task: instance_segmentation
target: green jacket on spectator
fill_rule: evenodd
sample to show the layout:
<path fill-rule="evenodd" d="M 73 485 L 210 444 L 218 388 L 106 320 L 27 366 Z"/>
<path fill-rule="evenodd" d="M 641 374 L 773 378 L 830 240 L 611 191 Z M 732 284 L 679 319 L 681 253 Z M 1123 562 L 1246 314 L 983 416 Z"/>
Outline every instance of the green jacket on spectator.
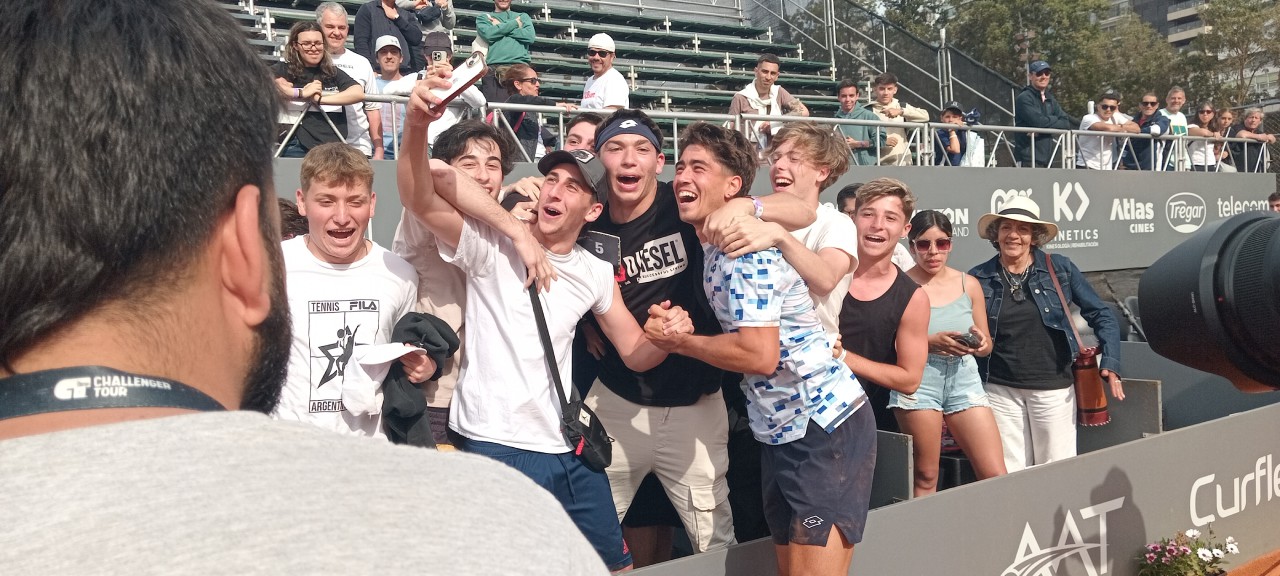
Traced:
<path fill-rule="evenodd" d="M 856 147 L 850 146 L 855 165 L 877 165 L 878 153 L 886 150 L 886 134 L 884 130 L 877 126 L 847 125 L 839 125 L 840 132 L 847 138 L 852 138 L 860 144 Z M 849 113 L 838 109 L 833 117 L 839 119 L 846 119 L 879 121 L 880 119 L 875 113 L 861 106 L 855 106 Z"/>
<path fill-rule="evenodd" d="M 529 48 L 535 40 L 535 34 L 533 20 L 529 15 L 509 10 L 501 12 L 490 12 L 477 16 L 476 30 L 479 36 L 490 45 L 485 61 L 488 66 L 501 66 L 519 63 L 530 63 L 531 59 Z M 499 20 L 497 24 L 491 22 L 490 17 Z"/>

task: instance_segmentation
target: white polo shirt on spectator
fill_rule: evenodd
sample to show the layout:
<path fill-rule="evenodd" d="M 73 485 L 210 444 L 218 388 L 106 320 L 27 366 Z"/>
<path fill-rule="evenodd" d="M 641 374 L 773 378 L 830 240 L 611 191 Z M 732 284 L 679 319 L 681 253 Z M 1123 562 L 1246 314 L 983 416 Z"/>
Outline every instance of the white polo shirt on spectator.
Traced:
<path fill-rule="evenodd" d="M 1119 138 L 1111 135 L 1085 136 L 1077 137 L 1077 153 L 1076 164 L 1095 170 L 1109 170 L 1114 168 L 1116 156 L 1115 146 Z M 1097 114 L 1089 114 L 1082 118 L 1079 130 L 1089 130 L 1092 125 L 1103 122 Z M 1113 115 L 1110 120 L 1104 123 L 1115 125 L 1122 125 L 1133 120 L 1126 115 L 1117 111 Z"/>
<path fill-rule="evenodd" d="M 600 110 L 612 106 L 620 106 L 624 108 L 629 108 L 629 87 L 625 79 L 617 69 L 612 67 L 599 77 L 593 75 L 588 77 L 585 84 L 580 107 L 584 109 Z"/>

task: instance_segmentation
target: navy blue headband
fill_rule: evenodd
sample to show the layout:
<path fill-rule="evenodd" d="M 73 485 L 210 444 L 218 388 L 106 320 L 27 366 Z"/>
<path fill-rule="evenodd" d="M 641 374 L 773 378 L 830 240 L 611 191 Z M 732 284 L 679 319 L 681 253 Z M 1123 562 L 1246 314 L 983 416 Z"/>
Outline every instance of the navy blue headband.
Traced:
<path fill-rule="evenodd" d="M 600 136 L 597 138 L 596 145 L 597 149 L 601 149 L 604 143 L 616 136 L 624 134 L 634 134 L 642 136 L 652 143 L 654 147 L 660 150 L 661 146 L 655 133 L 645 124 L 634 118 L 627 118 L 607 124 L 600 132 Z"/>

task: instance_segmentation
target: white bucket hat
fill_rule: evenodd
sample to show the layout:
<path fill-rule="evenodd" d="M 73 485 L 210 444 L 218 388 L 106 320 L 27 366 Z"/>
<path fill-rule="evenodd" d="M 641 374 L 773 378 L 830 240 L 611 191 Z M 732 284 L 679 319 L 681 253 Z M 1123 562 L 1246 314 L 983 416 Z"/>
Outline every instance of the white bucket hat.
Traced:
<path fill-rule="evenodd" d="M 978 222 L 978 232 L 980 237 L 994 242 L 998 239 L 988 234 L 988 229 L 992 221 L 1001 218 L 1034 224 L 1039 224 L 1045 227 L 1046 233 L 1033 239 L 1033 244 L 1041 246 L 1055 238 L 1058 233 L 1058 227 L 1054 222 L 1045 221 L 1040 218 L 1040 211 L 1038 205 L 1028 197 L 1022 196 L 1016 196 L 1003 204 L 998 212 L 985 214 Z"/>

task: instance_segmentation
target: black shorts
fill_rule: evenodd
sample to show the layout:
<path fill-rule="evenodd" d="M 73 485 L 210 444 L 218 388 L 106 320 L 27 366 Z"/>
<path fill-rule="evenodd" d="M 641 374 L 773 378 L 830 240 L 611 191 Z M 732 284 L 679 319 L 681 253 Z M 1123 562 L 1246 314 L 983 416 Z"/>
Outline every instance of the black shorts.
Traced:
<path fill-rule="evenodd" d="M 867 517 L 875 464 L 876 446 L 875 418 L 869 405 L 864 404 L 830 434 L 811 420 L 802 439 L 779 445 L 764 445 L 762 449 L 763 498 L 765 516 L 775 544 L 826 545 L 832 525 L 839 528 L 848 542 L 854 544 L 861 542 Z"/>

